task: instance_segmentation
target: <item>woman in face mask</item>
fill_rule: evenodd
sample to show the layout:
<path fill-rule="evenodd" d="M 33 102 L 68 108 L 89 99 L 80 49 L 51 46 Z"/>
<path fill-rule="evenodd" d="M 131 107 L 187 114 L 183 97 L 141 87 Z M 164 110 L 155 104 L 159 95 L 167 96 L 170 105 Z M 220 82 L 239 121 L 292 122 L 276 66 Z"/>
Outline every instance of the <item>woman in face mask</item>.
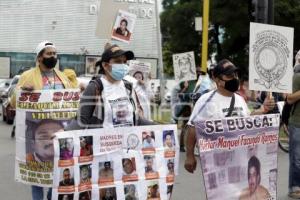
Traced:
<path fill-rule="evenodd" d="M 89 127 L 90 128 L 105 127 L 113 127 L 134 126 L 138 115 L 139 102 L 135 92 L 132 88 L 131 84 L 123 79 L 128 71 L 127 60 L 133 59 L 134 55 L 132 51 L 125 51 L 115 44 L 105 49 L 100 61 L 95 64 L 101 66 L 99 71 L 100 75 L 91 81 L 83 93 L 80 103 L 80 113 L 79 128 Z M 119 114 L 120 112 L 125 113 L 120 121 Z M 119 109 L 126 108 L 126 113 Z"/>

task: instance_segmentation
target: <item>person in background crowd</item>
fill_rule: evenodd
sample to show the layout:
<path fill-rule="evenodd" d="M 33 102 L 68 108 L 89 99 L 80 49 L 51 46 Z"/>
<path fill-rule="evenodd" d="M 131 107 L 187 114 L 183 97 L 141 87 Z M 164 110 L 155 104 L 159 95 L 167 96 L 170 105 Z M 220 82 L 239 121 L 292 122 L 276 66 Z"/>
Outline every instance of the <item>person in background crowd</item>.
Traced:
<path fill-rule="evenodd" d="M 288 196 L 295 199 L 300 199 L 300 102 L 299 104 L 300 96 L 300 70 L 299 72 L 300 64 L 299 66 L 300 60 L 300 52 L 299 50 L 295 58 L 296 62 L 294 67 L 293 86 L 293 93 L 287 96 L 287 103 L 291 105 L 293 104 L 292 108 L 292 112 L 289 119 L 288 123 L 289 139 L 289 182 L 288 186 L 289 190 Z"/>
<path fill-rule="evenodd" d="M 187 150 L 185 164 L 185 168 L 188 172 L 193 173 L 196 168 L 197 163 L 194 154 L 194 150 L 196 142 L 196 133 L 194 123 L 196 121 L 207 119 L 221 119 L 226 117 L 235 116 L 239 116 L 241 117 L 250 115 L 250 112 L 244 99 L 239 95 L 235 93 L 239 87 L 239 81 L 237 72 L 238 68 L 229 61 L 229 60 L 225 59 L 219 62 L 213 71 L 213 78 L 217 85 L 217 89 L 213 91 L 207 93 L 201 96 L 196 103 L 193 111 L 189 120 L 187 130 L 188 133 L 187 138 Z M 275 104 L 274 99 L 270 98 L 266 98 L 264 104 L 258 109 L 253 111 L 251 114 L 264 114 L 273 109 Z"/>
<path fill-rule="evenodd" d="M 64 73 L 55 68 L 57 61 L 57 53 L 55 45 L 51 42 L 47 41 L 42 41 L 36 48 L 36 55 L 37 53 L 36 62 L 36 67 L 26 71 L 21 75 L 15 90 L 31 91 L 36 90 L 51 90 L 73 88 L 70 82 Z M 31 186 L 32 190 L 32 200 L 41 200 L 44 196 L 43 191 L 43 187 L 35 186 Z M 11 105 L 16 108 L 16 94 L 14 94 L 11 100 Z M 51 189 L 48 189 L 47 199 L 51 199 Z"/>
<path fill-rule="evenodd" d="M 192 98 L 193 90 L 197 81 L 193 80 L 191 81 L 184 81 L 175 87 L 173 89 L 171 93 L 171 107 L 172 117 L 177 124 L 180 121 L 182 121 L 181 127 L 180 142 L 180 150 L 181 152 L 185 152 L 184 143 L 184 139 L 185 135 L 184 134 L 184 128 L 186 124 L 187 123 L 192 111 Z"/>

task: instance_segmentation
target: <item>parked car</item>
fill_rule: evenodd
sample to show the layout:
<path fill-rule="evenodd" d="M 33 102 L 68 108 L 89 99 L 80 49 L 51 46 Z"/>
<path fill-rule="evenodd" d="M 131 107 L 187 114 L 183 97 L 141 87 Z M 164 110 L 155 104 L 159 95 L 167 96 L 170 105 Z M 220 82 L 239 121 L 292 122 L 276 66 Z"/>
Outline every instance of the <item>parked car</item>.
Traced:
<path fill-rule="evenodd" d="M 13 124 L 14 119 L 15 115 L 15 110 L 10 104 L 10 99 L 12 96 L 14 92 L 16 86 L 18 82 L 20 75 L 16 75 L 11 82 L 11 84 L 6 95 L 3 95 L 4 99 L 3 97 L 2 109 L 3 121 L 5 121 L 9 124 Z"/>
<path fill-rule="evenodd" d="M 10 85 L 12 81 L 12 79 L 0 79 L 0 103 L 4 102 L 3 101 L 2 97 L 3 95 L 6 96 Z"/>

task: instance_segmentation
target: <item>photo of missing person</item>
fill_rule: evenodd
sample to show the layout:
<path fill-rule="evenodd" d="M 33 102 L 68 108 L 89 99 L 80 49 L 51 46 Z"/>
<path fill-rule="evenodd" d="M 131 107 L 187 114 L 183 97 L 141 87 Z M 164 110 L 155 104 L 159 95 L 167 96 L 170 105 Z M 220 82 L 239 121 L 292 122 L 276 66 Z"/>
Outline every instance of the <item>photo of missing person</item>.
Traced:
<path fill-rule="evenodd" d="M 241 175 L 240 177 L 241 167 L 239 166 L 231 166 L 233 167 L 228 167 L 228 178 L 229 178 L 228 182 L 231 183 L 237 183 L 241 181 Z"/>
<path fill-rule="evenodd" d="M 155 156 L 153 155 L 146 155 L 144 156 L 145 166 L 145 171 L 146 175 L 148 173 L 156 173 L 156 170 L 154 166 L 155 166 Z"/>
<path fill-rule="evenodd" d="M 269 173 L 269 189 L 270 191 L 275 192 L 277 191 L 277 169 L 271 169 Z"/>
<path fill-rule="evenodd" d="M 119 11 L 116 18 L 112 32 L 112 38 L 114 39 L 128 43 L 129 43 L 130 39 L 131 39 L 132 31 L 133 31 L 136 19 L 136 15 L 125 11 L 119 10 Z"/>
<path fill-rule="evenodd" d="M 149 183 L 147 189 L 147 200 L 155 199 L 160 198 L 159 184 L 156 180 L 156 182 Z"/>
<path fill-rule="evenodd" d="M 80 156 L 89 156 L 93 155 L 93 137 L 91 136 L 83 136 L 81 137 L 80 138 Z"/>
<path fill-rule="evenodd" d="M 101 182 L 113 181 L 114 177 L 113 162 L 109 161 L 105 161 L 107 162 L 100 162 L 99 165 L 99 178 L 98 182 L 100 183 Z"/>
<path fill-rule="evenodd" d="M 217 185 L 217 182 L 216 173 L 210 173 L 207 175 L 208 179 L 208 183 L 210 191 L 212 189 L 214 189 L 218 187 Z"/>
<path fill-rule="evenodd" d="M 229 165 L 233 161 L 234 151 L 221 151 L 219 152 L 215 152 L 213 155 L 214 161 L 214 165 L 220 167 Z"/>
<path fill-rule="evenodd" d="M 98 70 L 96 66 L 95 65 L 98 60 L 100 60 L 100 57 L 98 56 L 86 56 L 85 64 L 86 74 L 94 75 L 98 73 Z"/>
<path fill-rule="evenodd" d="M 143 132 L 142 132 L 143 148 L 146 149 L 155 149 L 155 135 L 153 131 L 145 131 Z"/>
<path fill-rule="evenodd" d="M 58 196 L 58 200 L 73 200 L 74 198 L 74 194 L 59 194 Z"/>
<path fill-rule="evenodd" d="M 259 159 L 255 156 L 253 156 L 249 159 L 248 164 L 248 171 L 247 169 L 248 175 L 248 187 L 242 190 L 240 196 L 239 195 L 239 200 L 257 199 L 262 200 L 266 200 L 271 199 L 270 193 L 269 192 L 266 188 L 261 185 L 260 184 L 262 178 L 261 177 L 261 165 Z"/>
<path fill-rule="evenodd" d="M 197 78 L 196 75 L 196 69 L 194 56 L 194 52 L 186 52 L 188 53 L 174 54 L 173 57 L 173 61 L 175 76 L 175 80 L 181 80 L 179 81 L 188 80 L 194 80 Z"/>
<path fill-rule="evenodd" d="M 125 185 L 124 188 L 125 200 L 136 200 L 140 199 L 138 197 L 138 193 L 136 187 L 136 185 L 132 184 L 128 185 Z"/>
<path fill-rule="evenodd" d="M 91 184 L 91 164 L 87 164 L 89 165 L 82 165 L 78 168 L 80 168 L 80 184 Z"/>
<path fill-rule="evenodd" d="M 167 170 L 168 168 L 167 176 L 174 176 L 175 175 L 174 168 L 174 159 L 168 159 L 167 164 Z"/>
<path fill-rule="evenodd" d="M 173 185 L 168 185 L 167 188 L 167 196 L 168 200 L 171 200 L 173 189 Z"/>
<path fill-rule="evenodd" d="M 73 159 L 74 146 L 73 139 L 74 138 L 65 138 L 63 139 L 59 139 L 60 153 L 60 160 L 69 160 Z"/>
<path fill-rule="evenodd" d="M 136 175 L 136 164 L 134 156 L 133 158 L 123 158 L 122 161 L 123 172 L 123 176 L 134 175 Z"/>
<path fill-rule="evenodd" d="M 136 60 L 130 60 L 129 63 L 129 70 L 128 74 L 133 77 L 138 81 L 138 84 L 143 85 L 143 86 L 147 84 L 149 80 L 150 73 L 151 67 L 151 63 L 138 61 Z"/>
<path fill-rule="evenodd" d="M 63 168 L 65 169 L 61 169 L 61 176 L 60 176 L 61 178 L 59 184 L 60 188 L 62 186 L 73 186 L 74 184 L 74 173 L 73 169 L 69 168 Z"/>
<path fill-rule="evenodd" d="M 79 194 L 79 200 L 91 200 L 92 199 L 91 192 L 92 191 L 85 191 L 80 193 Z"/>
<path fill-rule="evenodd" d="M 100 200 L 117 200 L 116 188 L 115 187 L 112 187 L 108 188 L 103 188 L 99 190 L 99 192 Z"/>
<path fill-rule="evenodd" d="M 63 121 L 47 119 L 38 121 L 36 120 L 29 120 L 33 117 L 31 117 L 32 113 L 26 113 L 26 122 L 25 122 L 27 127 L 26 130 L 26 162 L 30 162 L 34 161 L 39 162 L 53 162 L 54 156 L 54 151 L 53 142 L 52 138 L 54 137 L 56 132 L 63 131 L 64 131 L 64 123 Z"/>
<path fill-rule="evenodd" d="M 174 131 L 172 130 L 165 130 L 167 131 L 163 131 L 163 143 L 166 150 L 174 150 L 175 144 L 175 140 Z"/>
<path fill-rule="evenodd" d="M 131 126 L 133 125 L 133 113 L 131 109 L 129 109 L 131 104 L 128 98 L 121 98 L 113 101 L 110 101 L 110 103 L 112 111 L 112 115 L 113 119 L 112 119 L 114 127 Z"/>

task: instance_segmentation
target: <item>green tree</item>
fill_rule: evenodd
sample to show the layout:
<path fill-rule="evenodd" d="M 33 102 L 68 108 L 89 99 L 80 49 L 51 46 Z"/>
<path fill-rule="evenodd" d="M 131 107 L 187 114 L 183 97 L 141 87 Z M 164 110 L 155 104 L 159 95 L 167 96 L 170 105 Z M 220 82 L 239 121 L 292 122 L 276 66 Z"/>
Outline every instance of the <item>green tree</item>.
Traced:
<path fill-rule="evenodd" d="M 249 29 L 250 17 L 248 13 L 248 1 L 242 0 L 228 0 L 224 1 L 218 0 L 210 0 L 210 23 L 213 28 L 209 33 L 209 54 L 213 53 L 217 53 L 216 58 L 217 61 L 223 58 L 227 58 L 233 61 L 233 63 L 239 67 L 243 76 L 247 77 L 248 73 L 249 41 Z M 163 36 L 163 44 L 164 70 L 168 75 L 172 75 L 173 70 L 172 61 L 172 54 L 188 51 L 195 51 L 196 64 L 200 64 L 200 59 L 201 35 L 194 30 L 194 17 L 202 15 L 202 1 L 196 0 L 181 0 L 177 1 L 171 0 L 164 0 L 163 5 L 165 10 L 161 15 L 161 28 Z M 300 7 L 299 0 L 274 0 L 274 25 L 286 26 L 295 28 L 294 49 L 297 51 L 300 47 L 300 35 L 295 33 L 300 32 Z"/>

